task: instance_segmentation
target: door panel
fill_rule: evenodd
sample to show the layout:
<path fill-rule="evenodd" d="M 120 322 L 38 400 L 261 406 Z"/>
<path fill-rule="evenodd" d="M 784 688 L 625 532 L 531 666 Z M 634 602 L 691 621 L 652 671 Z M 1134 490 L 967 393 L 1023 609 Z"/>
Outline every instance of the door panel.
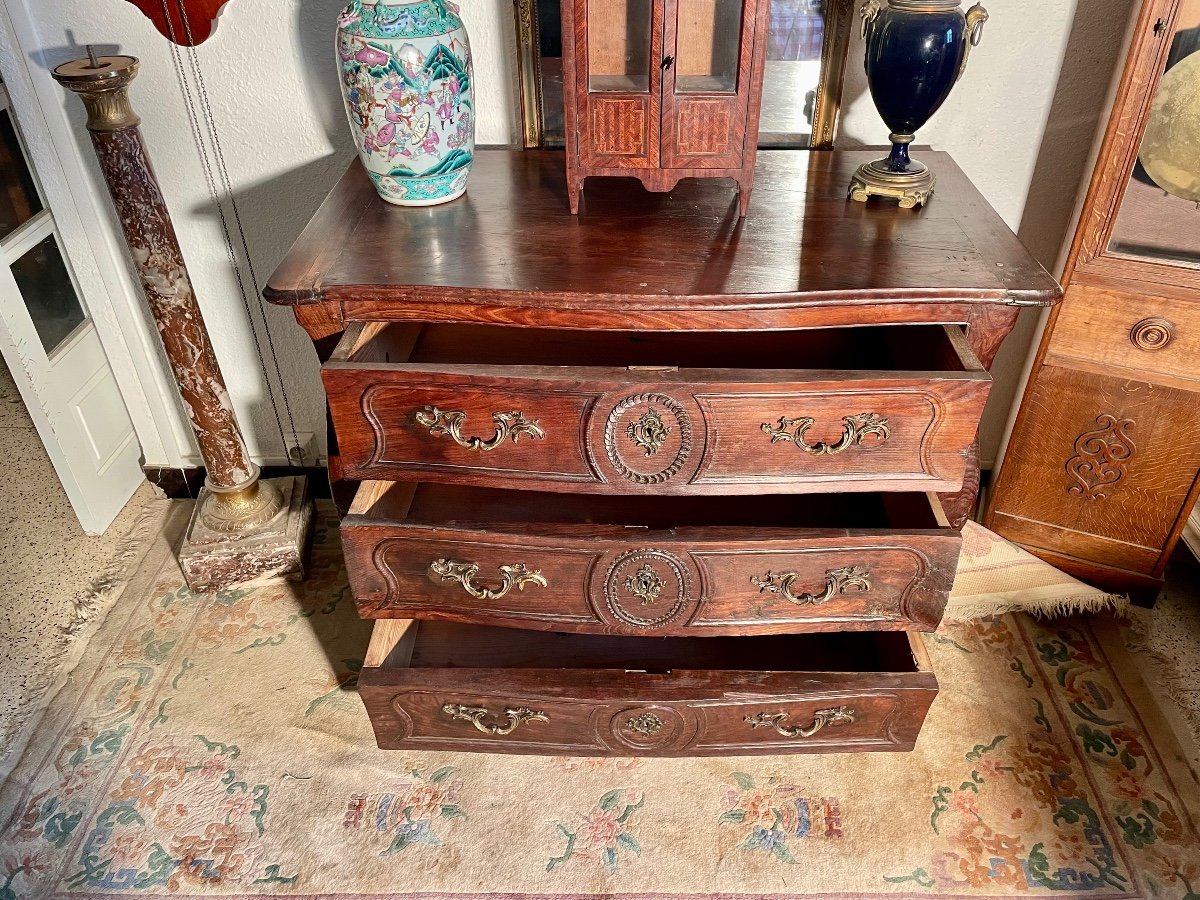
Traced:
<path fill-rule="evenodd" d="M 667 4 L 665 45 L 674 55 L 674 63 L 664 74 L 662 105 L 662 166 L 669 168 L 733 168 L 741 165 L 749 98 L 748 83 L 755 33 L 757 3 L 738 0 L 676 0 Z"/>
<path fill-rule="evenodd" d="M 659 64 L 663 54 L 662 6 L 653 0 L 575 0 L 575 21 L 587 23 L 587 40 L 575 48 L 580 57 L 579 70 L 590 74 L 578 84 L 578 108 L 583 111 L 579 121 L 581 153 L 586 165 L 619 169 L 657 168 L 659 161 L 660 105 L 662 71 Z"/>

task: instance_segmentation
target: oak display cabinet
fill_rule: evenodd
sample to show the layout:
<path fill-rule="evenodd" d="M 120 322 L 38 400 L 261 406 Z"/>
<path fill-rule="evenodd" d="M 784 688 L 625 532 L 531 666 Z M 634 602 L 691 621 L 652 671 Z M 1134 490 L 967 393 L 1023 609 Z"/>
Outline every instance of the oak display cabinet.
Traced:
<path fill-rule="evenodd" d="M 740 215 L 745 215 L 749 202 L 754 171 L 770 0 L 562 0 L 564 83 L 568 191 L 572 213 L 577 213 L 584 180 L 592 176 L 637 177 L 648 191 L 667 192 L 685 177 L 731 178 L 738 183 Z"/>
<path fill-rule="evenodd" d="M 1200 130 L 1200 0 L 1147 0 L 1142 9 L 1064 275 L 1067 296 L 1049 319 L 983 524 L 1087 582 L 1149 599 L 1157 594 L 1169 559 L 1200 491 L 1200 444 L 1194 438 L 1200 426 L 1200 171 L 1195 163 Z"/>

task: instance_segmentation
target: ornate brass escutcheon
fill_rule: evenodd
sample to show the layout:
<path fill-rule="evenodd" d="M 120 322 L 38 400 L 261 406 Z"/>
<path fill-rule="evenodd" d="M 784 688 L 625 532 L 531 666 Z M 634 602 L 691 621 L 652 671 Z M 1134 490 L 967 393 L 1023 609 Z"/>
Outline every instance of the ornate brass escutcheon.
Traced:
<path fill-rule="evenodd" d="M 772 444 L 790 440 L 800 449 L 812 455 L 835 455 L 862 443 L 865 438 L 874 436 L 880 444 L 890 438 L 890 429 L 887 419 L 875 413 L 862 413 L 843 417 L 844 430 L 840 439 L 832 444 L 820 441 L 810 445 L 806 439 L 806 432 L 816 422 L 812 417 L 789 418 L 780 417 L 776 426 L 764 422 L 760 428 L 770 436 Z"/>
<path fill-rule="evenodd" d="M 461 432 L 467 416 L 464 411 L 452 410 L 444 411 L 434 406 L 427 406 L 422 410 L 415 413 L 415 421 L 435 436 L 448 436 L 457 444 L 467 449 L 483 452 L 495 450 L 509 438 L 516 444 L 523 435 L 536 440 L 542 440 L 547 436 L 536 420 L 528 422 L 521 411 L 502 411 L 491 414 L 497 432 L 492 438 L 485 440 L 479 437 L 464 437 Z"/>
<path fill-rule="evenodd" d="M 625 724 L 629 729 L 647 737 L 651 737 L 657 734 L 662 728 L 664 724 L 662 720 L 656 715 L 647 711 L 629 719 Z"/>
<path fill-rule="evenodd" d="M 637 422 L 631 422 L 627 427 L 626 432 L 629 439 L 643 451 L 646 457 L 654 456 L 662 447 L 672 432 L 672 427 L 665 423 L 659 412 L 652 407 L 644 413 Z"/>
<path fill-rule="evenodd" d="M 765 576 L 753 576 L 750 581 L 761 593 L 765 592 L 778 595 L 789 602 L 799 605 L 815 605 L 824 603 L 839 594 L 852 590 L 860 592 L 869 592 L 872 587 L 870 571 L 865 567 L 856 565 L 827 571 L 824 590 L 819 594 L 808 592 L 797 594 L 793 592 L 793 585 L 800 575 L 794 572 L 778 573 L 768 571 Z"/>
<path fill-rule="evenodd" d="M 806 726 L 797 725 L 784 727 L 783 723 L 788 717 L 787 713 L 772 714 L 764 712 L 751 716 L 745 716 L 743 720 L 753 728 L 767 727 L 773 729 L 782 736 L 790 738 L 810 738 L 828 726 L 836 726 L 850 724 L 855 721 L 856 713 L 854 709 L 849 707 L 839 707 L 829 709 L 819 710 L 815 713 L 812 723 Z"/>
<path fill-rule="evenodd" d="M 492 713 L 485 707 L 471 707 L 461 704 L 452 704 L 448 703 L 442 706 L 442 712 L 452 719 L 470 722 L 477 730 L 485 734 L 497 736 L 509 736 L 524 722 L 549 722 L 549 716 L 540 711 L 536 711 L 525 707 L 504 709 L 505 724 L 490 724 L 483 721 Z"/>
<path fill-rule="evenodd" d="M 473 582 L 479 571 L 479 565 L 445 559 L 437 559 L 429 565 L 428 574 L 432 581 L 457 581 L 474 598 L 485 601 L 493 601 L 503 598 L 515 587 L 522 591 L 529 584 L 547 588 L 548 582 L 539 570 L 531 570 L 523 563 L 498 567 L 502 581 L 501 585 L 495 589 L 477 586 Z"/>
<path fill-rule="evenodd" d="M 643 606 L 651 604 L 657 600 L 665 585 L 662 579 L 650 564 L 646 564 L 635 573 L 627 578 L 625 582 L 625 588 L 631 593 L 638 598 Z"/>

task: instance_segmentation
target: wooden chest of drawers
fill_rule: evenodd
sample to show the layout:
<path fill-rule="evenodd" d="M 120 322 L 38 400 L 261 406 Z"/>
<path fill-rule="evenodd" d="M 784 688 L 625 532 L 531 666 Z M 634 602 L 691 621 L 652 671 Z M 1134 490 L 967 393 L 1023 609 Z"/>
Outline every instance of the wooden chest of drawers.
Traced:
<path fill-rule="evenodd" d="M 741 224 L 731 190 L 719 183 L 686 183 L 665 197 L 622 183 L 591 187 L 582 216 L 572 217 L 564 201 L 560 157 L 553 153 L 484 151 L 465 199 L 426 210 L 400 210 L 379 202 L 355 163 L 271 280 L 267 298 L 290 305 L 318 348 L 331 413 L 330 462 L 351 586 L 361 616 L 378 620 L 359 685 L 381 746 L 581 755 L 692 755 L 910 749 L 938 688 L 917 633 L 937 628 L 954 579 L 961 521 L 973 506 L 978 477 L 975 435 L 991 383 L 987 368 L 1022 305 L 1053 303 L 1059 291 L 946 157 L 939 158 L 939 199 L 921 212 L 845 202 L 844 186 L 863 153 L 761 153 L 754 204 Z"/>

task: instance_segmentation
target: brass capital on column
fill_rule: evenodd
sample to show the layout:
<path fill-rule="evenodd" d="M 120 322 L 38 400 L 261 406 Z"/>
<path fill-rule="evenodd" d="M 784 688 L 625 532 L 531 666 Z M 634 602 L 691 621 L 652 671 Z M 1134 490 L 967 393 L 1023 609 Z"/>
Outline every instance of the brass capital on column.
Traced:
<path fill-rule="evenodd" d="M 88 114 L 87 127 L 92 132 L 117 131 L 137 126 L 141 121 L 133 110 L 128 95 L 128 88 L 138 74 L 139 62 L 136 57 L 117 55 L 74 60 L 54 68 L 52 75 L 60 84 L 81 96 Z"/>

